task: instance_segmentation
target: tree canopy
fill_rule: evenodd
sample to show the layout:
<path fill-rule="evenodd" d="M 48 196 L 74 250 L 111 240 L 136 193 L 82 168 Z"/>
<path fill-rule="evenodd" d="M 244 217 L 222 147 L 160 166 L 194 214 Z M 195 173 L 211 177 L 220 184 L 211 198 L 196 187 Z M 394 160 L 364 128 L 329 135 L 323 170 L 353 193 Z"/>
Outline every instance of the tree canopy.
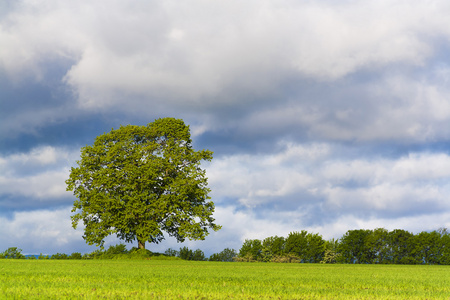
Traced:
<path fill-rule="evenodd" d="M 128 242 L 137 241 L 140 248 L 145 248 L 145 242 L 158 243 L 165 238 L 164 232 L 181 242 L 187 239 L 204 239 L 208 234 L 208 228 L 215 230 L 221 229 L 212 216 L 215 204 L 209 200 L 206 173 L 200 166 L 202 160 L 211 161 L 213 152 L 206 150 L 195 151 L 192 147 L 189 127 L 181 119 L 163 118 L 143 126 L 128 125 L 96 137 L 93 146 L 87 145 L 81 149 L 81 160 L 77 161 L 78 167 L 71 167 L 70 177 L 66 181 L 68 191 L 73 191 L 77 199 L 73 206 L 72 226 L 76 229 L 81 219 L 85 226 L 83 237 L 89 245 L 95 244 L 103 247 L 105 237 L 115 233 L 119 238 Z"/>

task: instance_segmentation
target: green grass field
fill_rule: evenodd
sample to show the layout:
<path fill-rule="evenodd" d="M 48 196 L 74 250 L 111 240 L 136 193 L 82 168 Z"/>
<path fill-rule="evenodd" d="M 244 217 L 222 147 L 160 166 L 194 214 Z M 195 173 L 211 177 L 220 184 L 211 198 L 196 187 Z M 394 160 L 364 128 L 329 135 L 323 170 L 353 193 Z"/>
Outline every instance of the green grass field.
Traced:
<path fill-rule="evenodd" d="M 135 298 L 150 299 L 450 299 L 450 267 L 446 266 L 357 265 L 290 264 L 260 263 L 233 263 L 150 260 L 0 260 L 0 299 L 53 299 L 57 298 L 74 299 L 131 299 Z"/>

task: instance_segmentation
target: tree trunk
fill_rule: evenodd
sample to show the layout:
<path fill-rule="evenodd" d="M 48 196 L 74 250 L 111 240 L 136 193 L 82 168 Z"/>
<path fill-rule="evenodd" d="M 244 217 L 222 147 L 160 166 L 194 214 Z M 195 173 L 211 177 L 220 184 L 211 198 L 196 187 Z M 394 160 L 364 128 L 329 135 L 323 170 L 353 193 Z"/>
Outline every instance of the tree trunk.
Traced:
<path fill-rule="evenodd" d="M 145 242 L 140 242 L 142 241 L 138 240 L 138 248 L 141 249 L 145 249 Z"/>

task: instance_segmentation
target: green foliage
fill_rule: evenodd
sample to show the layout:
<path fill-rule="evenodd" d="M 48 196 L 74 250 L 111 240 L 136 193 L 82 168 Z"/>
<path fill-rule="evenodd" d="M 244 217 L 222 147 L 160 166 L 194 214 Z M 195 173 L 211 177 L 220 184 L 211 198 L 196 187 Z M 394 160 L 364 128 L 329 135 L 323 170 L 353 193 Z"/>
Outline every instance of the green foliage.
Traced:
<path fill-rule="evenodd" d="M 49 259 L 50 258 L 49 255 L 43 255 L 41 252 L 40 255 L 38 257 L 39 260 L 45 259 Z"/>
<path fill-rule="evenodd" d="M 288 236 L 286 240 L 285 251 L 285 253 L 290 254 L 292 254 L 301 258 L 302 258 L 306 256 L 307 244 L 307 231 L 303 230 L 300 232 L 291 232 Z"/>
<path fill-rule="evenodd" d="M 417 263 L 416 258 L 415 260 L 413 251 L 415 247 L 414 242 L 414 235 L 406 230 L 396 229 L 389 233 L 388 242 L 390 246 L 390 250 L 391 250 L 390 254 L 392 258 L 392 263 L 399 264 L 412 264 Z"/>
<path fill-rule="evenodd" d="M 205 255 L 203 251 L 199 249 L 195 249 L 197 250 L 193 251 L 192 259 L 190 260 L 199 261 L 205 261 L 206 259 Z"/>
<path fill-rule="evenodd" d="M 70 257 L 66 254 L 62 253 L 55 253 L 57 254 L 53 254 L 50 258 L 51 259 L 67 259 Z"/>
<path fill-rule="evenodd" d="M 252 240 L 247 238 L 239 251 L 239 257 L 243 259 L 245 258 L 248 261 L 261 261 L 262 259 L 262 245 L 261 240 L 255 239 Z"/>
<path fill-rule="evenodd" d="M 233 260 L 237 255 L 237 254 L 236 250 L 228 248 L 226 248 L 219 253 L 215 253 L 210 256 L 209 261 L 215 261 L 228 262 L 232 262 L 235 260 Z"/>
<path fill-rule="evenodd" d="M 333 239 L 326 241 L 318 234 L 309 233 L 304 230 L 300 232 L 291 232 L 286 239 L 278 236 L 265 238 L 263 241 L 246 239 L 234 261 L 239 262 L 254 262 L 258 261 L 273 262 L 332 263 L 363 264 L 435 264 L 450 265 L 450 233 L 444 228 L 430 232 L 422 232 L 415 235 L 407 231 L 398 229 L 390 231 L 380 227 L 373 230 L 360 229 L 347 231 L 341 239 Z M 218 254 L 214 254 L 209 260 L 219 260 Z"/>
<path fill-rule="evenodd" d="M 81 160 L 77 162 L 78 168 L 71 168 L 70 177 L 66 182 L 68 191 L 73 191 L 78 200 L 74 201 L 72 223 L 75 229 L 81 220 L 85 226 L 84 238 L 89 245 L 94 244 L 103 247 L 104 239 L 112 234 L 127 242 L 138 241 L 139 248 L 145 248 L 145 242 L 157 243 L 164 239 L 164 232 L 182 242 L 187 238 L 203 240 L 208 234 L 208 227 L 217 230 L 221 227 L 215 224 L 213 216 L 214 206 L 208 195 L 207 180 L 204 170 L 200 168 L 201 160 L 212 160 L 212 152 L 207 150 L 196 151 L 192 148 L 189 127 L 180 119 L 165 118 L 156 120 L 146 126 L 122 126 L 118 129 L 97 137 L 92 146 L 87 145 L 81 149 Z"/>
<path fill-rule="evenodd" d="M 24 259 L 27 257 L 21 253 L 22 251 L 22 249 L 18 249 L 17 247 L 10 247 L 2 253 L 0 253 L 0 258 L 7 259 Z"/>
<path fill-rule="evenodd" d="M 116 245 L 111 245 L 105 252 L 105 254 L 127 254 L 129 252 L 126 248 L 126 245 L 124 244 L 118 244 Z"/>
<path fill-rule="evenodd" d="M 180 248 L 180 249 L 177 253 L 179 258 L 184 259 L 182 260 L 187 260 L 202 261 L 206 260 L 206 258 L 203 251 L 199 249 L 197 249 L 194 251 L 185 246 L 185 247 Z"/>
<path fill-rule="evenodd" d="M 286 240 L 285 249 L 285 253 L 293 255 L 300 258 L 302 262 L 311 263 L 317 263 L 321 261 L 325 250 L 325 242 L 319 234 L 313 234 L 303 230 L 300 232 L 291 232 Z"/>
<path fill-rule="evenodd" d="M 322 237 L 319 234 L 315 233 L 317 234 L 308 233 L 307 238 L 307 251 L 306 249 L 305 254 L 303 257 L 303 262 L 313 263 L 317 263 L 321 261 L 322 260 L 325 249 L 325 242 Z"/>
<path fill-rule="evenodd" d="M 177 257 L 179 256 L 179 252 L 171 248 L 169 248 L 165 250 L 164 254 L 167 256 L 173 257 Z"/>
<path fill-rule="evenodd" d="M 82 259 L 82 254 L 78 252 L 75 252 L 71 254 L 68 258 L 71 259 Z"/>
<path fill-rule="evenodd" d="M 332 264 L 337 263 L 338 259 L 338 255 L 335 251 L 328 249 L 326 249 L 323 256 L 322 261 L 321 259 L 320 263 L 328 264 Z"/>
<path fill-rule="evenodd" d="M 284 237 L 273 236 L 271 237 L 265 238 L 262 242 L 262 250 L 261 252 L 262 260 L 267 262 L 272 260 L 272 258 L 276 256 L 280 256 L 284 254 L 285 241 Z"/>
<path fill-rule="evenodd" d="M 430 232 L 422 232 L 416 235 L 410 232 L 404 230 L 398 229 L 391 231 L 381 228 L 373 230 L 351 230 L 346 233 L 339 243 L 337 251 L 338 256 L 337 261 L 345 263 L 395 264 L 450 264 L 450 236 L 446 229 L 442 229 Z"/>
<path fill-rule="evenodd" d="M 367 249 L 371 249 L 370 254 L 371 252 L 371 258 L 370 256 L 368 262 L 373 263 L 378 263 L 383 264 L 390 263 L 391 255 L 389 245 L 389 231 L 383 228 L 378 228 L 372 231 L 371 231 L 369 235 L 367 236 L 365 241 L 365 245 Z"/>
<path fill-rule="evenodd" d="M 181 248 L 180 249 L 178 253 L 180 258 L 184 260 L 192 260 L 193 255 L 193 251 L 187 247 L 186 246 Z"/>
<path fill-rule="evenodd" d="M 350 230 L 341 238 L 338 250 L 340 254 L 339 261 L 345 263 L 370 263 L 372 258 L 374 254 L 372 249 L 367 246 L 366 240 L 371 234 L 371 230 L 358 229 L 360 230 Z"/>
<path fill-rule="evenodd" d="M 120 258 L 139 259 L 148 259 L 152 257 L 153 257 L 154 254 L 150 251 L 146 249 L 134 248 L 132 248 L 127 255 L 120 255 L 116 258 Z M 156 254 L 157 257 L 160 254 Z"/>
<path fill-rule="evenodd" d="M 270 262 L 281 263 L 299 263 L 301 262 L 301 258 L 293 254 L 285 254 L 281 255 L 278 255 L 273 257 L 270 261 Z"/>

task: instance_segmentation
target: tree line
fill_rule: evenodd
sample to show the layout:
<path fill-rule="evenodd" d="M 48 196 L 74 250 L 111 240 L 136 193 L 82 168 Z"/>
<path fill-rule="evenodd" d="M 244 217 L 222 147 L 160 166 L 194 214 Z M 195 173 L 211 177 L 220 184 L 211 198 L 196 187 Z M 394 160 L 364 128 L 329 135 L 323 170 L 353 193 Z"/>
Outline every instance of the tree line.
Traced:
<path fill-rule="evenodd" d="M 450 264 L 450 233 L 444 228 L 430 232 L 422 232 L 414 234 L 405 230 L 397 229 L 390 231 L 383 228 L 378 228 L 373 230 L 365 229 L 349 230 L 339 239 L 324 240 L 321 235 L 303 230 L 299 232 L 291 232 L 287 238 L 275 236 L 269 237 L 262 240 L 256 239 L 246 239 L 240 250 L 236 261 L 285 262 L 322 263 L 373 264 L 433 264 L 446 265 Z"/>
<path fill-rule="evenodd" d="M 58 253 L 51 255 L 39 255 L 38 259 L 145 259 L 157 256 L 161 259 L 177 259 L 201 261 L 246 262 L 312 263 L 376 264 L 425 264 L 450 265 L 450 232 L 445 228 L 429 232 L 424 231 L 416 234 L 401 229 L 389 230 L 382 228 L 372 230 L 366 229 L 349 230 L 339 239 L 325 240 L 319 233 L 310 233 L 305 230 L 292 232 L 286 237 L 272 236 L 262 240 L 256 239 L 249 239 L 245 240 L 239 251 L 227 248 L 220 252 L 212 254 L 208 259 L 201 249 L 192 250 L 187 247 L 181 247 L 178 251 L 170 248 L 163 253 L 154 253 L 146 249 L 133 248 L 128 251 L 124 244 L 113 245 L 106 249 L 99 249 L 90 253 L 82 254 L 77 252 L 70 254 Z M 0 258 L 19 259 L 26 258 L 17 247 L 12 247 L 0 253 Z M 31 255 L 30 259 L 37 258 Z"/>
<path fill-rule="evenodd" d="M 129 250 L 127 249 L 125 244 L 119 244 L 115 245 L 111 245 L 108 249 L 97 249 L 90 253 L 81 254 L 78 251 L 71 254 L 59 253 L 51 255 L 43 255 L 42 253 L 38 256 L 31 255 L 27 256 L 22 254 L 22 250 L 17 247 L 11 247 L 3 252 L 0 252 L 0 259 L 146 259 L 158 257 L 158 259 L 178 259 L 200 261 L 213 261 L 232 262 L 237 255 L 237 253 L 234 249 L 226 248 L 221 252 L 212 254 L 209 258 L 205 256 L 204 252 L 199 249 L 193 250 L 186 247 L 181 247 L 178 251 L 170 248 L 163 253 L 152 252 L 146 249 L 133 248 Z"/>

